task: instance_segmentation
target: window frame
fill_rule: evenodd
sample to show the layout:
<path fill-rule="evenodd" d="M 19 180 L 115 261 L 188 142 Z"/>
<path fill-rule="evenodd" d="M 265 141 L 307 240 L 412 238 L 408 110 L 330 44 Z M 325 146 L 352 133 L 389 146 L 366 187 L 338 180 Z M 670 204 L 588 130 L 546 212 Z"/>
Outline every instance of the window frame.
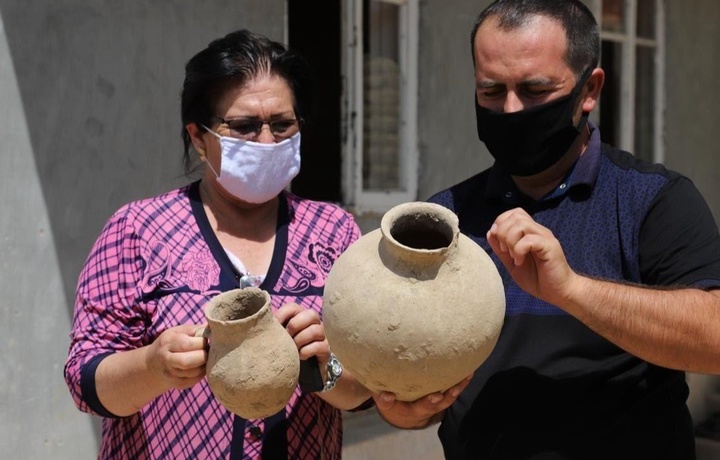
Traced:
<path fill-rule="evenodd" d="M 364 143 L 363 98 L 363 0 L 349 0 L 343 3 L 343 42 L 342 71 L 343 88 L 342 153 L 342 178 L 343 200 L 344 206 L 357 214 L 372 212 L 383 213 L 395 205 L 417 199 L 418 178 L 417 105 L 418 77 L 418 58 L 419 0 L 374 0 L 399 6 L 398 36 L 400 69 L 399 144 L 399 188 L 386 190 L 366 190 L 363 186 L 363 147 Z"/>
<path fill-rule="evenodd" d="M 664 161 L 665 157 L 664 135 L 665 94 L 665 8 L 664 0 L 624 0 L 624 32 L 618 32 L 604 31 L 602 27 L 602 0 L 595 0 L 593 11 L 599 23 L 601 40 L 621 44 L 620 94 L 619 121 L 620 131 L 617 146 L 630 152 L 635 152 L 635 124 L 636 104 L 635 99 L 637 46 L 643 46 L 654 47 L 654 65 L 655 86 L 654 90 L 653 155 L 652 161 L 660 163 Z M 655 39 L 650 39 L 638 37 L 636 28 L 637 20 L 638 1 L 655 1 L 655 16 L 654 21 Z M 598 107 L 593 120 L 597 122 L 602 106 Z"/>

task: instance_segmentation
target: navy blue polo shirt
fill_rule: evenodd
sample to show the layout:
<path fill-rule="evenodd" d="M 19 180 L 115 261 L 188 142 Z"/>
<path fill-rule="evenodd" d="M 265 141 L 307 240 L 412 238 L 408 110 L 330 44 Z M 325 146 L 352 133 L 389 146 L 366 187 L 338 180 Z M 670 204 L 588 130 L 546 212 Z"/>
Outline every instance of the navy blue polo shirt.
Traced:
<path fill-rule="evenodd" d="M 593 126 L 588 147 L 559 187 L 544 198 L 536 201 L 522 194 L 508 175 L 495 166 L 429 198 L 457 213 L 461 231 L 482 246 L 493 258 L 502 276 L 506 292 L 506 318 L 498 343 L 488 360 L 476 372 L 472 382 L 449 410 L 438 431 L 447 459 L 690 459 L 695 458 L 692 424 L 686 404 L 688 392 L 684 373 L 652 365 L 615 346 L 557 307 L 525 293 L 515 283 L 489 247 L 485 235 L 499 213 L 521 206 L 539 223 L 550 229 L 560 242 L 571 267 L 579 273 L 598 278 L 655 286 L 691 286 L 703 289 L 720 287 L 720 238 L 712 214 L 691 180 L 660 165 L 640 161 L 631 154 L 601 143 L 599 129 Z M 692 305 L 676 305 L 683 310 Z"/>

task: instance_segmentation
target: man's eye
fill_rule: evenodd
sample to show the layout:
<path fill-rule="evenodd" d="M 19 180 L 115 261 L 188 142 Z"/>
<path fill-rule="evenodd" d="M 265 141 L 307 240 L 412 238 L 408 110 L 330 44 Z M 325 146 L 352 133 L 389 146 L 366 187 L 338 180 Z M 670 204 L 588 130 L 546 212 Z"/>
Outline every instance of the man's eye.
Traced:
<path fill-rule="evenodd" d="M 479 92 L 479 97 L 485 99 L 492 99 L 497 98 L 503 95 L 505 91 L 499 90 L 487 90 Z"/>
<path fill-rule="evenodd" d="M 525 94 L 529 97 L 536 98 L 543 97 L 549 94 L 550 90 L 546 88 L 529 88 L 525 90 Z"/>

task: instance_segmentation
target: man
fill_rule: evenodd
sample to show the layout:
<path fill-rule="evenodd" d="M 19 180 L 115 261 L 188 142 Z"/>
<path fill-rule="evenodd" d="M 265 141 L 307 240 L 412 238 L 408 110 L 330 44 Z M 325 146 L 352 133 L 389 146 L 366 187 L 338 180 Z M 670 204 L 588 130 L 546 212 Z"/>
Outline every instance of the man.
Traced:
<path fill-rule="evenodd" d="M 447 459 L 695 459 L 692 423 L 686 404 L 688 393 L 684 371 L 720 373 L 720 239 L 711 212 L 690 180 L 663 167 L 640 162 L 630 154 L 601 143 L 599 128 L 588 121 L 588 114 L 597 106 L 605 74 L 599 67 L 598 25 L 589 10 L 578 0 L 497 0 L 479 15 L 471 35 L 476 84 L 475 92 L 478 134 L 496 161 L 491 168 L 430 198 L 458 213 L 461 230 L 490 252 L 503 276 L 507 305 L 505 324 L 498 343 L 488 360 L 469 379 L 442 393 L 434 393 L 414 402 L 400 402 L 387 392 L 374 398 L 379 412 L 390 424 L 403 428 L 422 428 L 442 420 L 438 433 Z"/>

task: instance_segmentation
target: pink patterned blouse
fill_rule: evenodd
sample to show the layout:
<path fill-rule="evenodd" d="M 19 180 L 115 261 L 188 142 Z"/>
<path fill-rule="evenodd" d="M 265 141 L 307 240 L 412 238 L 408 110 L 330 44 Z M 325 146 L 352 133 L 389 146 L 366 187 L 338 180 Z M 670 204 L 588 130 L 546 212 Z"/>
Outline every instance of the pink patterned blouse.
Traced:
<path fill-rule="evenodd" d="M 244 420 L 225 409 L 216 401 L 205 379 L 188 390 L 170 390 L 130 417 L 118 417 L 107 411 L 98 400 L 94 384 L 94 374 L 98 364 L 107 355 L 148 345 L 166 328 L 182 324 L 201 324 L 205 322 L 202 308 L 213 295 L 238 287 L 239 274 L 234 268 L 209 225 L 195 183 L 153 198 L 129 203 L 121 208 L 109 219 L 91 251 L 79 278 L 69 354 L 64 372 L 72 397 L 80 410 L 103 417 L 100 459 L 337 459 L 341 458 L 342 428 L 341 412 L 314 395 L 297 389 L 283 412 L 261 420 Z M 279 219 L 272 262 L 261 288 L 270 293 L 274 310 L 290 301 L 321 312 L 324 282 L 330 268 L 338 256 L 361 235 L 353 216 L 335 205 L 303 199 L 285 192 L 280 201 Z"/>

